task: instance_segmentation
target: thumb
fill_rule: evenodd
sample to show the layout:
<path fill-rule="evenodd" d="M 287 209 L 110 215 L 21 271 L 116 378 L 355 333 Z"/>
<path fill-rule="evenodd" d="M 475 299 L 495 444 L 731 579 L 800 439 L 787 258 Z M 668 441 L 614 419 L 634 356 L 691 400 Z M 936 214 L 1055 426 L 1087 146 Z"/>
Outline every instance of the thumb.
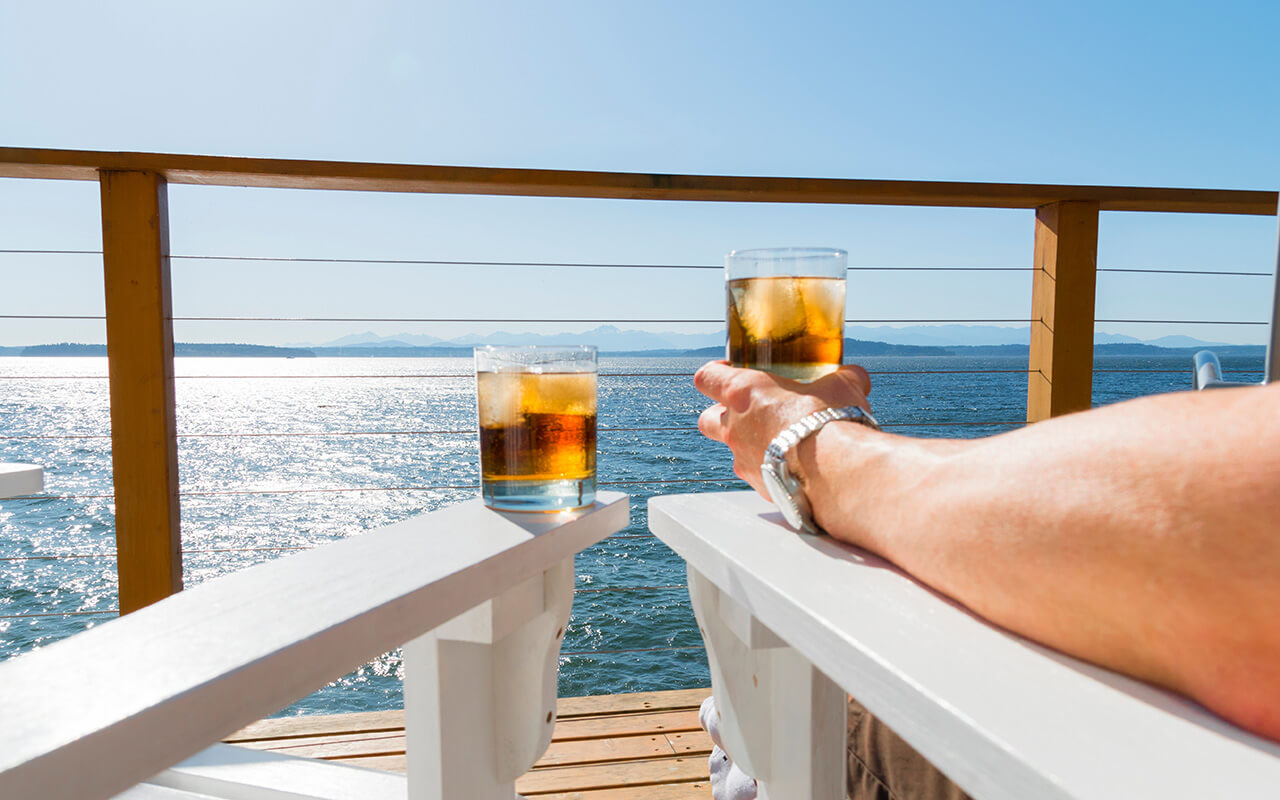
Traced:
<path fill-rule="evenodd" d="M 839 396 L 849 395 L 851 389 L 862 395 L 869 395 L 871 391 L 871 379 L 869 373 L 861 366 L 854 364 L 841 366 L 835 371 L 811 383 L 812 388 L 824 394 L 832 392 Z"/>

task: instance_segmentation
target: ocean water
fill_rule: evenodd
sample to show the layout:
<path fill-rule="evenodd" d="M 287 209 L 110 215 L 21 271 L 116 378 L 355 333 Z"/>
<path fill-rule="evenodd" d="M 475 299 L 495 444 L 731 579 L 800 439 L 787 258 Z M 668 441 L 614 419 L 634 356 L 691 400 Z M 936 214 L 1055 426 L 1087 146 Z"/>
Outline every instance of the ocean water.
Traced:
<path fill-rule="evenodd" d="M 177 388 L 184 580 L 188 586 L 306 547 L 349 536 L 476 496 L 477 463 L 470 359 L 179 359 Z M 562 646 L 561 696 L 686 688 L 710 684 L 687 593 L 683 563 L 648 532 L 644 502 L 654 494 L 739 489 L 726 448 L 702 438 L 693 427 L 707 402 L 690 383 L 700 359 L 601 358 L 599 480 L 632 494 L 632 525 L 578 555 L 574 612 Z M 46 466 L 45 496 L 0 501 L 0 661 L 111 620 L 116 604 L 109 414 L 105 358 L 0 358 L 0 461 L 28 461 Z M 1026 358 L 863 358 L 874 375 L 873 407 L 881 422 L 896 432 L 915 436 L 968 438 L 992 435 L 1017 427 L 1025 414 Z M 281 713 L 329 713 L 390 708 L 401 705 L 401 658 L 395 650 L 330 684 Z M 1101 357 L 1095 363 L 1094 404 L 1190 388 L 1189 357 Z M 1261 357 L 1223 359 L 1230 378 L 1260 380 Z"/>

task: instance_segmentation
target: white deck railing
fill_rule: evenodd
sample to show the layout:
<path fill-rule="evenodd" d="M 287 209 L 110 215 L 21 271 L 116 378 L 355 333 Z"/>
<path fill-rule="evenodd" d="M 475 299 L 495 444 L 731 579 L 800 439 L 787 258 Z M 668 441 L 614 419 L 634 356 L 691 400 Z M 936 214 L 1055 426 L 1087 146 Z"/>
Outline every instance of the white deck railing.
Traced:
<path fill-rule="evenodd" d="M 511 800 L 515 781 L 547 747 L 554 721 L 557 655 L 571 603 L 574 554 L 628 523 L 626 496 L 606 492 L 590 511 L 548 519 L 495 514 L 473 501 L 208 582 L 113 622 L 0 665 L 0 798 L 148 799 L 215 798 Z M 1059 654 L 994 627 L 875 557 L 829 539 L 795 535 L 771 506 L 751 492 L 654 497 L 648 508 L 652 530 L 688 563 L 690 592 L 707 648 L 727 751 L 760 782 L 761 800 L 838 800 L 845 792 L 846 693 L 850 693 L 977 798 L 1272 797 L 1280 786 L 1280 745 L 1245 733 L 1184 699 Z M 405 643 L 408 776 L 211 744 L 401 643 Z"/>
<path fill-rule="evenodd" d="M 547 748 L 554 720 L 558 655 L 572 600 L 574 554 L 628 524 L 628 497 L 604 491 L 593 508 L 567 515 L 501 515 L 472 501 L 207 582 L 110 623 L 0 664 L 0 797 L 85 800 L 121 795 L 132 800 L 196 797 L 262 798 L 511 800 L 513 784 Z M 211 744 L 404 643 L 408 774 L 404 776 Z"/>
<path fill-rule="evenodd" d="M 795 535 L 772 506 L 751 492 L 656 497 L 649 501 L 650 528 L 688 563 L 690 594 L 707 648 L 727 753 L 759 782 L 762 800 L 844 799 L 846 691 L 851 694 L 976 798 L 1272 798 L 1280 796 L 1280 745 L 1243 732 L 1187 700 L 1045 648 L 993 626 L 905 575 L 887 562 L 828 538 Z"/>
<path fill-rule="evenodd" d="M 43 491 L 43 469 L 39 466 L 31 464 L 15 463 L 0 463 L 0 499 L 16 496 L 37 493 Z"/>

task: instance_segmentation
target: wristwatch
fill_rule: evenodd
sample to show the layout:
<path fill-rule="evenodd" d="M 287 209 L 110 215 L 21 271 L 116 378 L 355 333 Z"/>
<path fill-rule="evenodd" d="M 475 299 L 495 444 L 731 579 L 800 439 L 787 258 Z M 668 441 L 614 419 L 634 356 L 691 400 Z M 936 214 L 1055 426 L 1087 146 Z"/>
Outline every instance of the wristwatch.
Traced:
<path fill-rule="evenodd" d="M 799 531 L 815 535 L 823 533 L 814 520 L 810 503 L 800 482 L 792 473 L 786 459 L 787 453 L 807 437 L 816 433 L 829 422 L 840 420 L 856 421 L 878 431 L 880 427 L 872 415 L 856 405 L 839 408 L 830 408 L 814 412 L 788 427 L 775 437 L 767 447 L 761 468 L 762 478 L 770 497 L 790 526 Z"/>

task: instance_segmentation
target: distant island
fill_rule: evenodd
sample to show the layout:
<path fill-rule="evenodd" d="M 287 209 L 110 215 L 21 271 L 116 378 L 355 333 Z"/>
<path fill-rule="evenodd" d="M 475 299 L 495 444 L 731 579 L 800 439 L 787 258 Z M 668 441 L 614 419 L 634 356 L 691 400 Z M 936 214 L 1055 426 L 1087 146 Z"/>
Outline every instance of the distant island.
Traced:
<path fill-rule="evenodd" d="M 313 358 L 316 354 L 309 349 L 233 343 L 175 343 L 175 355 L 187 357 L 236 357 Z M 102 344 L 58 343 L 52 344 L 12 347 L 0 346 L 0 356 L 52 357 L 57 356 L 106 356 L 106 346 Z"/>
<path fill-rule="evenodd" d="M 279 358 L 353 357 L 404 358 L 471 357 L 473 346 L 441 345 L 411 346 L 373 345 L 291 347 L 230 343 L 175 343 L 175 355 L 185 357 L 256 357 Z M 962 345 L 943 346 L 900 344 L 854 339 L 845 339 L 845 356 L 1025 356 L 1029 355 L 1029 346 L 1024 344 Z M 77 343 L 50 344 L 12 347 L 0 346 L 0 357 L 106 356 L 106 345 Z M 1095 354 L 1125 356 L 1190 355 L 1204 347 L 1169 347 L 1150 344 L 1121 342 L 1095 344 Z M 629 357 L 723 357 L 725 347 L 719 345 L 686 349 L 600 350 L 605 355 Z M 1212 349 L 1220 355 L 1265 355 L 1265 345 L 1213 345 Z"/>

